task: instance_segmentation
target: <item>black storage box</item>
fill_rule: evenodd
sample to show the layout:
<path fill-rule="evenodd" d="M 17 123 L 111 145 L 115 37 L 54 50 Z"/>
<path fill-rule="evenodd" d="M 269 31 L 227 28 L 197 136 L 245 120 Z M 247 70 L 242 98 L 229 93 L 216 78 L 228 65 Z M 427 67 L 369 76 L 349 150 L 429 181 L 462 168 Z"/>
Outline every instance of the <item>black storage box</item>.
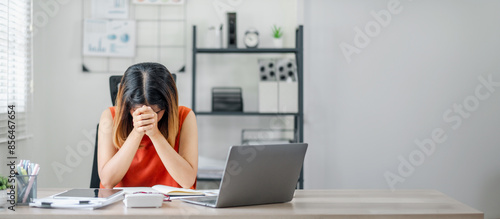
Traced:
<path fill-rule="evenodd" d="M 212 90 L 212 112 L 243 112 L 242 89 L 238 87 L 213 87 Z"/>

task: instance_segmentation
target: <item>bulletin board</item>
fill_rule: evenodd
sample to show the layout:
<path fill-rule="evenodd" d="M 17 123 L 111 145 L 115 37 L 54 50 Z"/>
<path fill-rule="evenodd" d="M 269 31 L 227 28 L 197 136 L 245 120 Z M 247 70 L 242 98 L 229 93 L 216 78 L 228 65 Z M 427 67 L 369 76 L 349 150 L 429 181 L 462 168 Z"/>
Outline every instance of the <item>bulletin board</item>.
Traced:
<path fill-rule="evenodd" d="M 133 64 L 141 62 L 158 62 L 163 64 L 173 73 L 180 73 L 184 72 L 186 61 L 187 50 L 186 35 L 186 8 L 185 3 L 179 4 L 136 4 L 129 0 L 120 0 L 129 4 L 125 15 L 118 15 L 116 19 L 110 19 L 96 18 L 96 13 L 108 13 L 105 11 L 99 11 L 95 10 L 93 0 L 83 0 L 82 3 L 82 67 L 82 72 L 87 73 L 102 73 L 123 74 L 127 67 Z M 95 20 L 105 22 L 105 19 L 116 27 L 123 27 L 125 23 L 135 29 L 135 33 L 131 34 L 122 34 L 126 29 L 118 34 L 110 34 L 109 40 L 115 37 L 121 40 L 135 40 L 134 48 L 130 52 L 130 48 L 122 48 L 119 54 L 110 54 L 94 52 L 88 49 L 88 45 L 85 44 L 89 37 L 89 33 L 85 33 L 85 25 L 92 24 Z M 106 43 L 106 38 L 91 50 L 98 51 L 100 45 Z M 123 12 L 118 10 L 118 14 Z"/>

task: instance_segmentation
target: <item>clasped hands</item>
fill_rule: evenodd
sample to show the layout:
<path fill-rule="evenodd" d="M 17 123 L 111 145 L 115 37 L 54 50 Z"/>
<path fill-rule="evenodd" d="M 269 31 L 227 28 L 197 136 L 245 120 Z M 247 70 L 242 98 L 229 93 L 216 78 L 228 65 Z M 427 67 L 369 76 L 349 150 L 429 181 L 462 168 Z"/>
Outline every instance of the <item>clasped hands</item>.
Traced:
<path fill-rule="evenodd" d="M 158 121 L 158 117 L 157 113 L 155 113 L 151 107 L 147 106 L 143 106 L 135 110 L 132 115 L 133 119 L 133 121 L 134 131 L 135 131 L 141 134 L 145 134 L 149 136 L 150 137 L 158 133 L 159 133 L 158 126 L 157 127 Z"/>

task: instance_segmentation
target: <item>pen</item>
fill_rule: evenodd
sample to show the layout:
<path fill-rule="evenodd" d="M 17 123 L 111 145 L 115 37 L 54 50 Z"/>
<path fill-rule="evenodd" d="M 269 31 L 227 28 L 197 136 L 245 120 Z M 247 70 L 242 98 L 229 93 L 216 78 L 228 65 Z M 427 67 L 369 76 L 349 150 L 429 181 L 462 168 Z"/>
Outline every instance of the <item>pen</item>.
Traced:
<path fill-rule="evenodd" d="M 29 179 L 29 183 L 23 198 L 23 201 L 21 202 L 25 203 L 29 194 L 31 190 L 32 186 L 37 174 L 38 174 L 40 168 L 38 164 L 37 165 L 36 163 L 33 171 L 33 175 L 35 176 L 30 176 Z"/>
<path fill-rule="evenodd" d="M 25 160 L 25 167 L 24 167 L 27 171 L 28 173 L 29 168 L 30 160 Z"/>
<path fill-rule="evenodd" d="M 27 180 L 25 177 L 27 176 L 27 174 L 26 170 L 22 167 L 24 165 L 17 166 L 18 174 L 19 183 L 22 185 L 18 188 L 26 188 Z M 22 194 L 27 190 L 23 189 L 25 190 L 20 190 L 20 194 L 17 196 L 22 197 Z"/>

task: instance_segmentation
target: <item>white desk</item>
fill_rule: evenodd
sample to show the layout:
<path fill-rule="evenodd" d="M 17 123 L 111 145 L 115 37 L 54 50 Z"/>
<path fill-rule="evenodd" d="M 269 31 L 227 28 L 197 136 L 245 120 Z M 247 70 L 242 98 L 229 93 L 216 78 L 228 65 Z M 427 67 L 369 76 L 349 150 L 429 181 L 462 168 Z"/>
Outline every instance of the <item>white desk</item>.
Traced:
<path fill-rule="evenodd" d="M 297 190 L 292 202 L 287 203 L 217 209 L 189 204 L 178 200 L 170 202 L 164 202 L 162 208 L 126 208 L 122 201 L 100 209 L 92 210 L 46 209 L 17 206 L 15 212 L 4 210 L 0 214 L 0 218 L 34 218 L 38 219 L 67 218 L 73 219 L 102 218 L 115 218 L 119 219 L 132 218 L 210 218 L 249 218 L 253 219 L 278 218 L 369 218 L 382 219 L 403 218 L 407 219 L 414 218 L 436 219 L 443 218 L 449 219 L 484 218 L 484 214 L 437 191 L 427 190 L 397 190 L 393 192 L 385 190 Z M 62 191 L 65 189 L 39 189 L 37 197 L 45 197 Z"/>

